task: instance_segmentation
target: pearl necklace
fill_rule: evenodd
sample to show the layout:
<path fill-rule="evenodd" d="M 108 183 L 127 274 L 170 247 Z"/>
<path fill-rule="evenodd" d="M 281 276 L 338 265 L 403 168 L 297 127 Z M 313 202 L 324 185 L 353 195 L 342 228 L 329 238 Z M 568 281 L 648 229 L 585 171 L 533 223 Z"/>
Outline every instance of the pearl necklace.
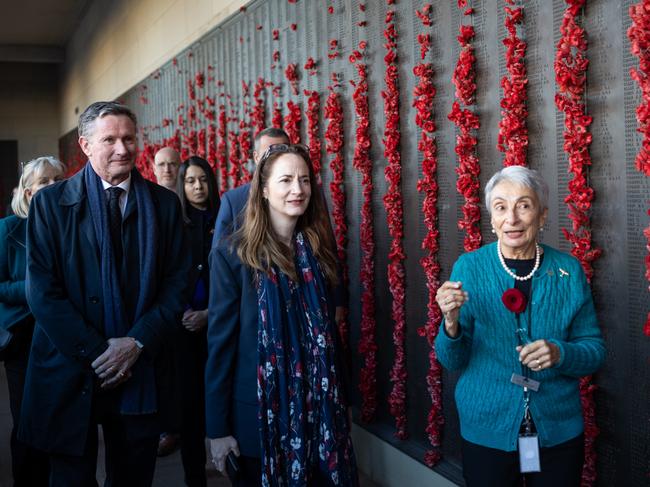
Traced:
<path fill-rule="evenodd" d="M 500 247 L 501 245 L 500 239 L 497 243 L 497 253 L 501 264 L 503 268 L 507 273 L 510 276 L 516 280 L 521 281 L 525 281 L 531 279 L 539 267 L 541 258 L 541 250 L 538 244 L 535 245 L 536 250 L 535 263 L 533 268 L 530 273 L 525 276 L 520 276 L 512 272 L 510 268 L 507 266 Z"/>

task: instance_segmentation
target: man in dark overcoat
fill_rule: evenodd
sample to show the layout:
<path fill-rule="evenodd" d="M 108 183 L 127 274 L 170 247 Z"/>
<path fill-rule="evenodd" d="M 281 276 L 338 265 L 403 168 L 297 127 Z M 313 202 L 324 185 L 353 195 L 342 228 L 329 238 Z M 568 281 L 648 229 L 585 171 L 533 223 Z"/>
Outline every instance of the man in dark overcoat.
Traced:
<path fill-rule="evenodd" d="M 36 321 L 27 375 L 19 436 L 23 441 L 49 453 L 51 464 L 51 486 L 96 486 L 98 426 L 102 426 L 106 455 L 106 485 L 110 486 L 151 486 L 160 431 L 159 406 L 169 371 L 164 369 L 165 355 L 160 353 L 179 325 L 184 307 L 184 292 L 189 265 L 188 252 L 184 252 L 180 204 L 176 194 L 144 179 L 134 167 L 136 154 L 136 118 L 129 108 L 114 102 L 96 102 L 86 109 L 79 119 L 79 144 L 89 160 L 83 169 L 69 179 L 40 191 L 31 202 L 27 233 L 27 299 Z"/>

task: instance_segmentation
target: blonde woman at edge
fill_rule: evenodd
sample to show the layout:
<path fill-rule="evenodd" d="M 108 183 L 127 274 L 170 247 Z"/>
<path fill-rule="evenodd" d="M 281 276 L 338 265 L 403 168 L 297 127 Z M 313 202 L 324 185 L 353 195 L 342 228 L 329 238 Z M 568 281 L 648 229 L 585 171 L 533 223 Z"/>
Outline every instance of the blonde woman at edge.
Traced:
<path fill-rule="evenodd" d="M 11 433 L 12 472 L 15 485 L 27 485 L 35 487 L 48 485 L 49 468 L 47 455 L 19 441 L 16 436 L 20 417 L 20 411 L 26 371 L 34 325 L 34 320 L 27 304 L 25 292 L 26 258 L 26 232 L 28 211 L 32 197 L 40 190 L 64 178 L 64 165 L 54 157 L 47 156 L 35 159 L 24 164 L 18 186 L 12 199 L 11 206 L 14 214 L 0 220 L 0 356 L 4 361 L 9 391 L 10 407 L 14 426 Z"/>

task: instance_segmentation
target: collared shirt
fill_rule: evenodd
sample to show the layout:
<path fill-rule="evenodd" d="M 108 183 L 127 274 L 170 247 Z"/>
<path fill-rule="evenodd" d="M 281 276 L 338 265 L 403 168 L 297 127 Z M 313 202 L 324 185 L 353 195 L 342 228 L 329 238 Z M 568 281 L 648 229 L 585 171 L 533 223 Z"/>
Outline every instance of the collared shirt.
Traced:
<path fill-rule="evenodd" d="M 116 186 L 124 190 L 120 195 L 119 202 L 120 210 L 123 217 L 125 210 L 127 201 L 130 189 L 131 176 L 130 173 L 126 180 L 123 181 L 117 185 L 112 185 L 101 178 L 104 191 L 111 187 Z"/>

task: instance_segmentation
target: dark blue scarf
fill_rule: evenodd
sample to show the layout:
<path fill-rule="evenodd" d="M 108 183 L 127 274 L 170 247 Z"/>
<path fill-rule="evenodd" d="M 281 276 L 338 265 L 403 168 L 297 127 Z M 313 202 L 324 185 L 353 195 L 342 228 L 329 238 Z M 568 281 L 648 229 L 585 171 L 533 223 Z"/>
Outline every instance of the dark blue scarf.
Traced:
<path fill-rule="evenodd" d="M 106 338 L 125 337 L 133 325 L 126 317 L 109 230 L 107 201 L 101 180 L 88 161 L 84 169 L 84 180 L 91 214 L 96 237 L 100 247 L 100 270 L 104 309 L 104 330 Z M 139 294 L 134 319 L 134 323 L 141 317 L 151 304 L 155 294 L 158 227 L 153 200 L 148 187 L 139 172 L 134 169 L 131 173 L 130 197 L 135 197 L 137 208 L 137 226 L 139 261 Z M 153 364 L 141 356 L 131 369 L 132 377 L 124 383 L 120 408 L 122 414 L 146 414 L 155 412 L 157 406 L 155 376 Z M 137 272 L 131 268 L 129 272 Z"/>
<path fill-rule="evenodd" d="M 331 318 L 323 275 L 307 241 L 300 232 L 295 237 L 295 262 L 299 283 L 294 282 L 274 267 L 270 276 L 263 273 L 257 275 L 259 312 L 258 343 L 258 384 L 259 418 L 263 486 L 276 486 L 307 487 L 315 474 L 328 479 L 331 485 L 356 487 L 358 483 L 355 459 L 349 434 L 349 424 L 337 370 L 336 329 Z"/>

